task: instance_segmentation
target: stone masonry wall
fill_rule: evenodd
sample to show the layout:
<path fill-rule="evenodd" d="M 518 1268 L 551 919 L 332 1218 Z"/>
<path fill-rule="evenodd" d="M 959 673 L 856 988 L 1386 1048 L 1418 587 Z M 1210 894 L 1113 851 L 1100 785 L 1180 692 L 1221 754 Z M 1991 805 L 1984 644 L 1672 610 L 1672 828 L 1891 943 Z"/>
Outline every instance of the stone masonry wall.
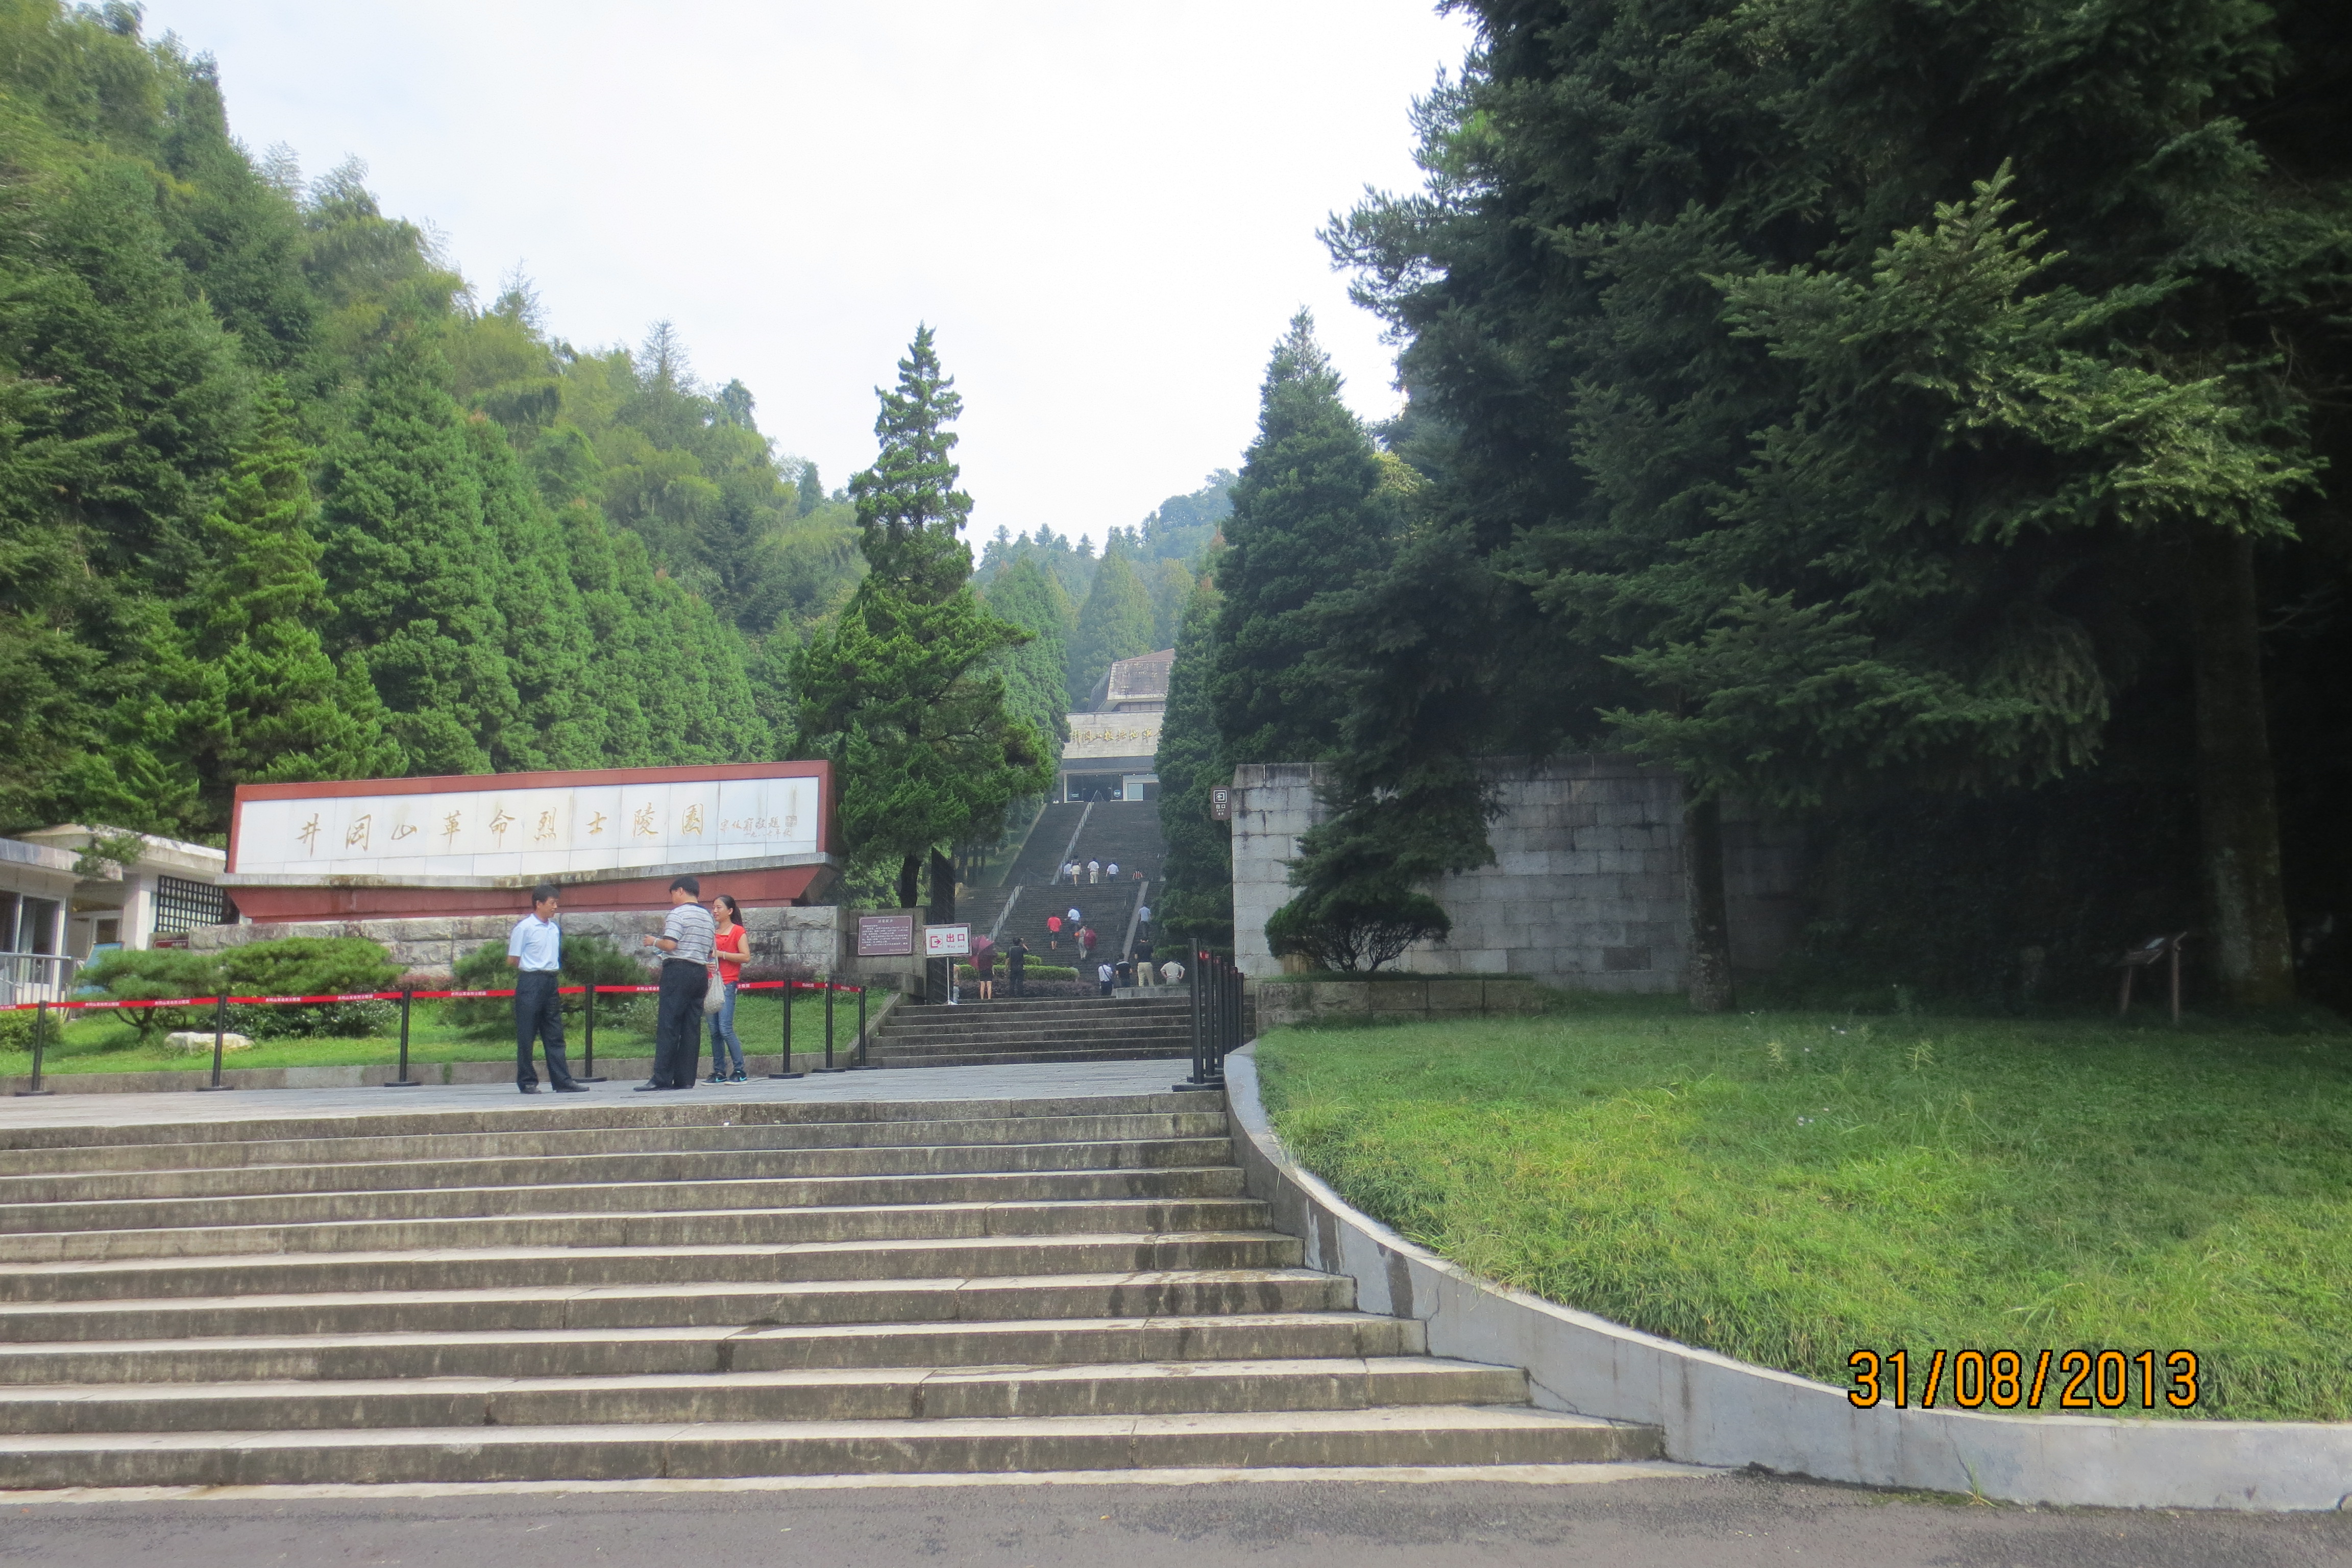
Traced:
<path fill-rule="evenodd" d="M 1675 775 L 1617 755 L 1560 757 L 1544 770 L 1498 768 L 1504 813 L 1490 827 L 1493 864 L 1444 879 L 1431 890 L 1454 921 L 1446 942 L 1416 944 L 1399 964 L 1415 973 L 1524 975 L 1576 989 L 1667 993 L 1684 985 L 1687 914 L 1681 856 L 1682 791 Z M 1235 931 L 1239 965 L 1254 977 L 1282 973 L 1264 936 L 1266 919 L 1292 896 L 1286 869 L 1305 832 L 1321 819 L 1314 769 L 1307 764 L 1263 764 L 1236 769 L 1233 829 Z M 1792 830 L 1734 807 L 1726 813 L 1726 875 L 1736 966 L 1769 969 L 1793 941 L 1801 841 Z"/>
<path fill-rule="evenodd" d="M 277 938 L 357 936 L 380 942 L 404 970 L 419 975 L 447 975 L 457 962 L 488 942 L 504 943 L 520 914 L 489 916 L 262 923 L 199 928 L 189 934 L 192 949 L 214 950 Z M 842 967 L 847 916 L 839 907 L 756 907 L 744 912 L 753 958 L 746 969 L 751 978 L 765 978 L 784 967 L 814 973 L 831 973 Z M 664 917 L 656 912 L 588 912 L 562 913 L 560 922 L 568 933 L 603 935 L 629 952 L 646 952 L 648 970 L 652 969 L 651 949 L 642 949 L 641 937 L 660 932 Z"/>

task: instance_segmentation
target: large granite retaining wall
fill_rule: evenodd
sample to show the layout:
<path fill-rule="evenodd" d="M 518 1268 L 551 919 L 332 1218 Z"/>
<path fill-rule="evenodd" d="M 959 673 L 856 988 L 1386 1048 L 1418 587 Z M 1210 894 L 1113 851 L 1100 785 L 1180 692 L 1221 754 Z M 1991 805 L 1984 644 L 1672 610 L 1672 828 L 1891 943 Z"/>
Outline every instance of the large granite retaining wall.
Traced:
<path fill-rule="evenodd" d="M 263 922 L 199 928 L 189 934 L 192 949 L 215 950 L 263 940 L 299 937 L 362 937 L 383 943 L 395 963 L 415 975 L 446 975 L 462 959 L 488 942 L 504 943 L 520 914 L 334 921 Z M 752 955 L 749 977 L 761 979 L 784 968 L 811 973 L 833 973 L 842 968 L 850 917 L 837 906 L 752 908 L 744 913 Z M 664 917 L 658 913 L 585 911 L 562 914 L 561 922 L 567 933 L 604 935 L 627 952 L 652 954 L 640 939 L 660 931 Z"/>
<path fill-rule="evenodd" d="M 1439 880 L 1432 891 L 1454 922 L 1449 940 L 1408 950 L 1399 966 L 1412 973 L 1524 975 L 1591 991 L 1670 992 L 1684 986 L 1688 918 L 1681 847 L 1682 794 L 1677 777 L 1622 755 L 1564 756 L 1541 770 L 1496 765 L 1504 814 L 1489 827 L 1494 863 Z M 1265 937 L 1265 921 L 1293 895 L 1286 874 L 1302 836 L 1323 818 L 1312 764 L 1257 764 L 1235 770 L 1232 839 L 1236 956 L 1244 973 L 1265 978 L 1283 973 Z M 1772 968 L 1794 940 L 1802 840 L 1791 826 L 1769 823 L 1735 805 L 1725 812 L 1726 877 L 1736 968 Z"/>

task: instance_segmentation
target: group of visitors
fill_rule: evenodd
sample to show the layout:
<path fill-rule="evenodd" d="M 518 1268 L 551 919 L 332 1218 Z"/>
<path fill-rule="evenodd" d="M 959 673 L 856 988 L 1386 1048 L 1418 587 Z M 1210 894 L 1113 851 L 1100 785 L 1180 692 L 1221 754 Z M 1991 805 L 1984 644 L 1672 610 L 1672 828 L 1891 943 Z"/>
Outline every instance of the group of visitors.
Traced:
<path fill-rule="evenodd" d="M 669 883 L 670 908 L 661 934 L 645 936 L 644 944 L 660 952 L 654 1070 L 641 1091 L 690 1089 L 697 1084 L 699 1026 L 713 983 L 719 990 L 719 1006 L 709 1012 L 712 1065 L 707 1082 L 747 1082 L 745 1058 L 734 1019 L 737 992 L 749 947 L 740 905 L 732 895 L 716 894 L 704 908 L 698 878 L 681 875 Z M 561 1005 L 562 931 L 555 921 L 560 910 L 560 888 L 541 883 L 532 893 L 532 914 L 519 921 L 510 934 L 507 963 L 518 971 L 514 1004 L 518 1045 L 518 1088 L 524 1093 L 539 1092 L 532 1056 L 535 1044 L 543 1051 L 551 1088 L 558 1092 L 584 1092 L 587 1086 L 575 1079 L 568 1067 Z"/>
<path fill-rule="evenodd" d="M 669 884 L 670 908 L 661 933 L 642 940 L 660 956 L 654 1069 L 640 1091 L 683 1089 L 697 1085 L 699 1019 L 712 984 L 720 988 L 719 1006 L 709 1014 L 712 1062 L 707 1083 L 746 1083 L 745 1054 L 735 1026 L 736 995 L 749 949 L 741 909 L 732 895 L 716 893 L 704 907 L 697 877 L 680 875 Z M 566 1055 L 561 1002 L 562 939 L 559 887 L 542 883 L 532 892 L 532 911 L 510 931 L 507 963 L 517 972 L 514 1001 L 518 1047 L 518 1089 L 525 1094 L 540 1091 L 532 1050 L 543 1051 L 551 1087 L 556 1092 L 585 1092 L 587 1085 L 572 1077 Z M 1124 986 L 1181 985 L 1185 971 L 1181 962 L 1151 963 L 1148 936 L 1151 910 L 1140 904 L 1136 912 L 1139 943 L 1128 958 L 1096 966 L 1102 995 Z M 1049 950 L 1057 951 L 1066 933 L 1075 942 L 1081 968 L 1095 962 L 1099 939 L 1076 905 L 1046 920 Z M 999 952 L 991 938 L 977 939 L 971 958 L 980 1000 L 992 1000 Z M 1017 935 L 1003 952 L 1011 997 L 1024 997 L 1029 946 Z M 1090 882 L 1118 868 L 1089 861 L 1084 868 Z M 1082 868 L 1071 861 L 1064 869 L 1075 881 Z"/>
<path fill-rule="evenodd" d="M 1055 880 L 1066 876 L 1073 885 L 1076 885 L 1082 877 L 1087 883 L 1097 885 L 1106 881 L 1116 881 L 1120 868 L 1116 861 L 1106 864 L 1097 859 L 1089 859 L 1082 866 L 1075 860 L 1065 862 Z M 1140 870 L 1134 873 L 1135 879 L 1141 879 Z"/>
<path fill-rule="evenodd" d="M 1149 946 L 1139 946 L 1131 958 L 1116 963 L 1105 962 L 1098 965 L 1097 974 L 1101 995 L 1112 995 L 1117 989 L 1139 986 L 1150 988 L 1160 985 L 1181 985 L 1185 971 L 1181 963 L 1172 960 L 1156 965 L 1150 959 Z"/>

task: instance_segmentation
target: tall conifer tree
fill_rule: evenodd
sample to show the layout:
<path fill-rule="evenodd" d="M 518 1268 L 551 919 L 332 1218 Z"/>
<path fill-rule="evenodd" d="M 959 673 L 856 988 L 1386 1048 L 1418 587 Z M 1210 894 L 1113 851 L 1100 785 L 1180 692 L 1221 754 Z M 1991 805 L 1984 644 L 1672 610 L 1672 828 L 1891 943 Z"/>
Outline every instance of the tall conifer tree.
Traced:
<path fill-rule="evenodd" d="M 324 567 L 335 612 L 333 633 L 339 648 L 367 650 L 375 684 L 415 771 L 426 773 L 488 773 L 523 718 L 507 653 L 508 629 L 497 605 L 498 580 L 505 566 L 485 517 L 477 461 L 464 434 L 459 409 L 437 384 L 426 354 L 411 343 L 397 348 L 366 395 L 351 430 L 329 449 L 325 469 Z"/>
<path fill-rule="evenodd" d="M 1073 706 L 1084 705 L 1112 663 L 1152 651 L 1153 617 L 1149 594 L 1121 549 L 1108 545 L 1069 642 L 1068 660 L 1068 696 Z"/>

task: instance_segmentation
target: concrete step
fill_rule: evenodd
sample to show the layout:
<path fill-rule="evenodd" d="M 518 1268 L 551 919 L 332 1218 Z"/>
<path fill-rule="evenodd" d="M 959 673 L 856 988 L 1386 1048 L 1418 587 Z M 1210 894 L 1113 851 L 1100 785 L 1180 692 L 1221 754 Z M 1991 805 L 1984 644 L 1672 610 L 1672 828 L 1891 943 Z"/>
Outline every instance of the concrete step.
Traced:
<path fill-rule="evenodd" d="M 877 1051 L 870 1059 L 873 1067 L 902 1068 L 944 1067 L 1101 1062 L 1189 1058 L 1189 1045 L 1180 1047 L 1160 1047 L 1062 1051 L 1034 1051 L 1012 1050 L 973 1053 L 942 1053 L 935 1055 L 901 1055 Z"/>
<path fill-rule="evenodd" d="M 656 1213 L 532 1213 L 378 1222 L 327 1221 L 303 1225 L 251 1225 L 0 1236 L 0 1263 L 93 1262 L 110 1259 L 493 1247 L 687 1247 L 703 1246 L 765 1246 L 836 1240 L 939 1240 L 977 1237 L 1265 1229 L 1269 1216 L 1262 1202 L 1234 1196 L 1190 1199 L 1108 1198 L 661 1211 Z"/>
<path fill-rule="evenodd" d="M 1188 1166 L 894 1174 L 661 1184 L 652 1183 L 307 1193 L 203 1199 L 158 1199 L 19 1206 L 0 1214 L 0 1223 L 24 1227 L 14 1234 L 78 1235 L 111 1230 L 391 1221 L 548 1214 L 642 1214 L 671 1211 L 1108 1199 L 1232 1197 L 1241 1194 L 1241 1173 L 1230 1164 Z"/>
<path fill-rule="evenodd" d="M 338 1166 L 239 1166 L 224 1171 L 135 1171 L 84 1175 L 26 1175 L 0 1206 L 0 1229 L 60 1229 L 86 1212 L 96 1224 L 123 1206 L 187 1207 L 193 1223 L 229 1219 L 238 1204 L 318 1198 L 361 1205 L 371 1196 L 488 1190 L 567 1192 L 583 1187 L 676 1187 L 679 1184 L 751 1184 L 967 1175 L 1015 1175 L 1057 1171 L 1152 1171 L 1233 1163 L 1233 1145 L 1224 1138 L 1141 1138 L 1117 1142 L 1018 1142 L 1014 1145 L 911 1145 L 874 1150 L 730 1150 L 701 1154 L 564 1154 L 548 1159 L 470 1159 L 467 1162 L 391 1162 Z M 335 1212 L 362 1216 L 364 1207 Z"/>
<path fill-rule="evenodd" d="M 1227 1268 L 969 1277 L 717 1281 L 330 1292 L 184 1299 L 0 1303 L 0 1344 L 364 1334 L 505 1333 L 681 1326 L 919 1323 L 1344 1311 L 1354 1307 L 1353 1280 L 1299 1268 Z"/>
<path fill-rule="evenodd" d="M 1134 1141 L 1225 1136 L 1227 1129 L 1222 1107 L 1181 1114 L 961 1119 L 897 1122 L 852 1121 L 652 1128 L 552 1128 L 521 1131 L 88 1146 L 0 1151 L 0 1178 L 72 1173 L 197 1170 L 268 1165 L 501 1160 L 628 1154 L 662 1154 L 752 1150 Z"/>
<path fill-rule="evenodd" d="M 401 1107 L 380 1113 L 131 1123 L 45 1124 L 0 1130 L 0 1151 L 268 1140 L 709 1126 L 787 1126 L 810 1123 L 882 1123 L 948 1120 L 1199 1113 L 1202 1108 L 1176 1094 L 1041 1097 L 1032 1099 L 840 1101 L 803 1100 L 721 1100 L 690 1096 L 609 1098 L 542 1097 L 415 1109 Z"/>
<path fill-rule="evenodd" d="M 508 1376 L 384 1380 L 123 1384 L 95 1390 L 54 1385 L 0 1389 L 0 1435 L 255 1432 L 328 1429 L 771 1422 L 916 1421 L 1121 1415 L 1361 1410 L 1383 1406 L 1525 1404 L 1528 1387 L 1521 1370 L 1409 1355 L 1391 1358 L 1104 1363 L 1044 1367 L 801 1369 L 707 1374 L 525 1378 Z"/>
<path fill-rule="evenodd" d="M 1051 1046 L 1072 1043 L 1122 1043 L 1138 1039 L 1191 1037 L 1189 1023 L 1173 1021 L 1129 1026 L 1081 1026 L 1046 1028 L 972 1026 L 928 1028 L 877 1036 L 868 1047 L 970 1042 Z"/>
<path fill-rule="evenodd" d="M 1326 1411 L 961 1419 L 568 1426 L 481 1426 L 235 1433 L 16 1436 L 0 1442 L 0 1475 L 13 1488 L 432 1482 L 844 1474 L 1089 1470 L 1169 1467 L 1228 1468 L 1588 1463 L 1654 1457 L 1659 1450 L 1657 1429 L 1518 1407 L 1439 1406 Z"/>
<path fill-rule="evenodd" d="M 324 1334 L 300 1337 L 0 1344 L 0 1386 L 376 1379 L 604 1377 L 858 1367 L 999 1367 L 1418 1355 L 1426 1352 L 1421 1321 L 1338 1310 L 1288 1313 L 979 1322 L 828 1324 L 753 1328 L 732 1325 L 455 1333 Z"/>
<path fill-rule="evenodd" d="M 0 1305 L 141 1301 L 318 1293 L 452 1291 L 507 1288 L 590 1288 L 687 1282 L 710 1284 L 866 1281 L 900 1279 L 1218 1269 L 1266 1269 L 1296 1267 L 1303 1255 L 1299 1239 L 1269 1232 L 1211 1232 L 1165 1234 L 982 1237 L 947 1241 L 857 1240 L 766 1247 L 493 1247 L 440 1252 L 403 1251 L 12 1265 L 0 1268 Z"/>

